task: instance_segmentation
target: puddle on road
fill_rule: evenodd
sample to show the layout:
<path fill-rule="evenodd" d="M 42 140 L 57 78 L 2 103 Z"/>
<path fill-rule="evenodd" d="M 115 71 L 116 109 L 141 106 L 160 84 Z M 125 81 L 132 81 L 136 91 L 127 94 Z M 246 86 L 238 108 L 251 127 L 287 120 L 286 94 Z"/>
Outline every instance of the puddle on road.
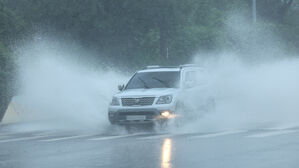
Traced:
<path fill-rule="evenodd" d="M 168 138 L 165 138 L 162 146 L 161 157 L 161 168 L 171 168 L 172 166 L 171 162 L 172 152 L 172 140 Z"/>

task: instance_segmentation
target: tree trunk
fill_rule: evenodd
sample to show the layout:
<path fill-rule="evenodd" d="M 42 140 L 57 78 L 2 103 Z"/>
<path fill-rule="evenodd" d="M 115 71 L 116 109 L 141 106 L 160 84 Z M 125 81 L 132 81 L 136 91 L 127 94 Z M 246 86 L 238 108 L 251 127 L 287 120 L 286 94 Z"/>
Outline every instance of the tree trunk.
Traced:
<path fill-rule="evenodd" d="M 165 59 L 167 63 L 168 57 L 168 40 L 169 36 L 168 32 L 167 23 L 165 22 L 163 23 L 161 23 L 160 28 L 160 55 L 163 59 L 164 61 Z"/>

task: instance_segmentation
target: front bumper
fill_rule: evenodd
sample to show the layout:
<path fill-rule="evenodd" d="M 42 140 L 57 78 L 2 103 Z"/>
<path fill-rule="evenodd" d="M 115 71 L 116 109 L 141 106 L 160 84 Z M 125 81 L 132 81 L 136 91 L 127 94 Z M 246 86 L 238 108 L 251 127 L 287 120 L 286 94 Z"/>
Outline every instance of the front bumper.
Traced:
<path fill-rule="evenodd" d="M 145 124 L 159 122 L 164 122 L 168 120 L 173 117 L 165 117 L 161 116 L 161 113 L 166 110 L 173 114 L 175 113 L 174 108 L 170 106 L 164 106 L 159 108 L 145 107 L 126 108 L 120 107 L 110 107 L 109 110 L 108 117 L 111 124 Z M 130 116 L 142 116 L 141 119 L 129 119 Z M 175 115 L 170 115 L 173 116 Z"/>

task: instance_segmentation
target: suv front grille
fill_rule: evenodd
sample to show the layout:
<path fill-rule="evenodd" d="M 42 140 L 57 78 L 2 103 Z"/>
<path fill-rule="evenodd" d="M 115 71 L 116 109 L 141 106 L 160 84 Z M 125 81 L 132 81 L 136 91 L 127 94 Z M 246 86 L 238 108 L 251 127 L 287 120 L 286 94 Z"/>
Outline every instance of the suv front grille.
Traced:
<path fill-rule="evenodd" d="M 123 98 L 121 99 L 123 107 L 124 106 L 141 106 L 152 105 L 154 101 L 155 97 L 143 97 L 141 98 Z"/>

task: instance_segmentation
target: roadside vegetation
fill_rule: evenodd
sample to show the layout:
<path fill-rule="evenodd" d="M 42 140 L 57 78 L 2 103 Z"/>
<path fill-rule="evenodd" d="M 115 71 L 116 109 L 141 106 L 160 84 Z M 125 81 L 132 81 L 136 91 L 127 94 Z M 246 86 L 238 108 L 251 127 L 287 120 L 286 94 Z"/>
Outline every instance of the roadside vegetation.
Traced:
<path fill-rule="evenodd" d="M 17 42 L 30 38 L 36 33 L 55 35 L 69 38 L 79 43 L 83 48 L 95 51 L 99 55 L 93 59 L 104 60 L 115 66 L 130 67 L 136 68 L 151 64 L 181 64 L 190 61 L 195 54 L 209 52 L 220 52 L 230 50 L 249 55 L 254 53 L 245 46 L 257 43 L 263 43 L 263 41 L 251 41 L 250 31 L 245 37 L 244 45 L 240 43 L 227 27 L 227 22 L 231 16 L 240 15 L 248 23 L 252 24 L 252 0 L 125 0 L 118 1 L 113 0 L 0 0 L 0 115 L 4 112 L 14 92 L 14 76 L 16 67 L 14 63 L 14 49 Z M 257 18 L 256 29 L 273 31 L 283 43 L 279 43 L 285 50 L 294 55 L 299 51 L 299 2 L 295 0 L 257 0 Z"/>

